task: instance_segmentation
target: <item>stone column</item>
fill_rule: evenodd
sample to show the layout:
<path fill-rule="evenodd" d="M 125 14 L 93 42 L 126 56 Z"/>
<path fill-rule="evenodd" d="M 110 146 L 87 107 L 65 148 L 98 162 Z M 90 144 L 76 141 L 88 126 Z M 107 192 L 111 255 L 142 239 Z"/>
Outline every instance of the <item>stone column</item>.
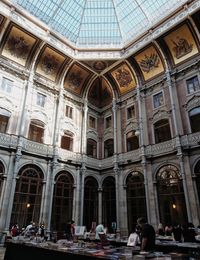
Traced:
<path fill-rule="evenodd" d="M 146 158 L 145 153 L 144 138 L 144 134 L 142 116 L 142 105 L 140 93 L 140 87 L 138 84 L 137 89 L 137 98 L 139 114 L 139 133 L 140 149 L 140 153 L 141 163 L 143 171 L 144 177 L 144 182 L 146 199 L 147 217 L 149 222 L 151 223 L 150 205 L 150 199 L 148 183 L 147 173 Z"/>
<path fill-rule="evenodd" d="M 47 216 L 48 220 L 46 224 L 45 222 L 47 229 L 47 233 L 50 234 L 51 230 L 51 219 L 52 213 L 53 199 L 54 191 L 54 187 L 56 183 L 54 179 L 54 177 L 56 173 L 58 163 L 57 160 L 57 149 L 55 146 L 54 151 L 54 156 L 53 161 L 51 167 L 52 167 L 50 172 L 49 179 L 49 191 L 48 189 L 49 194 L 49 198 L 48 206 L 49 204 L 48 210 L 48 214 Z"/>
<path fill-rule="evenodd" d="M 80 225 L 81 221 L 81 176 L 82 176 L 80 171 L 80 167 L 78 165 L 76 168 L 76 187 L 74 195 L 75 202 L 74 211 L 74 219 L 76 224 L 79 225 Z"/>
<path fill-rule="evenodd" d="M 112 103 L 113 117 L 113 128 L 114 132 L 113 130 L 114 136 L 114 154 L 117 154 L 117 116 L 116 114 L 117 112 L 116 99 L 113 99 Z"/>
<path fill-rule="evenodd" d="M 44 180 L 43 190 L 43 194 L 41 203 L 42 207 L 41 205 L 40 220 L 40 222 L 44 222 L 45 223 L 45 227 L 48 222 L 49 206 L 50 189 L 50 185 L 51 171 L 50 167 L 51 165 L 48 161 L 47 167 L 46 180 Z"/>
<path fill-rule="evenodd" d="M 115 179 L 116 197 L 116 221 L 117 227 L 115 228 L 117 228 L 116 232 L 120 232 L 120 226 L 121 228 L 120 223 L 121 225 L 120 218 L 120 214 L 119 209 L 120 211 L 119 202 L 119 172 L 120 174 L 118 166 L 115 162 L 114 171 L 115 175 Z"/>
<path fill-rule="evenodd" d="M 18 167 L 19 163 L 20 160 L 22 155 L 21 153 L 22 145 L 21 147 L 22 144 L 19 140 L 19 144 L 17 148 L 17 153 L 16 151 L 14 163 L 13 173 L 9 173 L 12 174 L 11 178 L 9 179 L 10 183 L 10 188 L 7 187 L 8 191 L 8 196 L 10 197 L 6 198 L 9 200 L 5 203 L 8 205 L 7 210 L 5 225 L 5 229 L 6 231 L 9 230 L 10 221 L 11 217 L 13 202 L 15 193 L 16 181 L 18 177 L 17 175 L 18 171 Z"/>
<path fill-rule="evenodd" d="M 184 167 L 183 156 L 182 152 L 181 152 L 178 154 L 177 155 L 179 159 L 180 167 L 180 171 L 182 179 L 183 185 L 183 190 L 184 190 L 186 206 L 188 219 L 189 222 L 193 222 L 192 216 L 191 214 L 191 210 L 189 198 L 189 193 L 186 180 L 185 171 Z"/>
<path fill-rule="evenodd" d="M 82 163 L 81 172 L 80 171 L 81 175 L 81 190 L 80 205 L 80 224 L 82 227 L 83 223 L 83 217 L 84 201 L 84 184 L 86 169 L 85 163 Z"/>
<path fill-rule="evenodd" d="M 75 217 L 76 217 L 76 206 L 75 208 L 76 204 L 76 198 L 77 190 L 76 192 L 77 188 L 77 186 L 75 183 L 73 186 L 73 195 L 72 210 L 72 218 L 75 222 L 77 224 Z"/>
<path fill-rule="evenodd" d="M 172 108 L 172 116 L 175 132 L 176 139 L 175 140 L 176 142 L 177 156 L 179 160 L 180 170 L 181 175 L 182 179 L 184 192 L 186 205 L 187 213 L 189 222 L 192 222 L 191 210 L 190 206 L 189 197 L 189 193 L 187 185 L 186 176 L 184 167 L 183 156 L 184 156 L 182 151 L 181 142 L 178 129 L 178 123 L 177 125 L 178 119 L 176 115 L 176 107 L 174 101 L 172 87 L 173 89 L 172 82 L 170 72 L 168 69 L 166 72 L 167 81 L 170 95 L 170 97 Z"/>
<path fill-rule="evenodd" d="M 88 119 L 87 121 L 88 111 L 88 102 L 86 98 L 84 102 L 83 113 L 83 118 L 82 133 L 82 145 L 81 150 L 82 154 L 86 154 L 87 144 L 87 123 Z"/>
<path fill-rule="evenodd" d="M 98 191 L 98 223 L 102 223 L 103 219 L 102 218 L 102 188 L 99 188 Z"/>
<path fill-rule="evenodd" d="M 9 166 L 7 174 L 5 174 L 4 185 L 4 187 L 2 191 L 4 190 L 4 193 L 2 193 L 1 200 L 0 213 L 0 232 L 3 232 L 5 229 L 6 231 L 5 224 L 7 217 L 7 212 L 10 199 L 11 187 L 12 187 L 13 175 L 14 160 L 15 156 L 12 152 L 9 158 L 9 162 L 8 164 Z"/>

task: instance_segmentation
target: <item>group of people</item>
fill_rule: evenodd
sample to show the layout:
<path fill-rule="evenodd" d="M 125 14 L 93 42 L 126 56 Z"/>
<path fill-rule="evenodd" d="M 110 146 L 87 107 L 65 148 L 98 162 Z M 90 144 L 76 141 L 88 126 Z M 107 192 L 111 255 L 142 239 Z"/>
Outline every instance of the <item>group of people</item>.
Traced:
<path fill-rule="evenodd" d="M 128 242 L 128 245 L 134 246 L 138 243 L 140 243 L 141 249 L 141 251 L 153 251 L 155 248 L 155 242 L 156 234 L 155 230 L 152 225 L 149 224 L 145 218 L 142 217 L 137 219 L 137 224 L 134 229 L 134 231 L 129 237 L 132 243 L 132 244 Z M 100 235 L 104 233 L 105 233 L 105 228 L 103 224 L 100 224 L 96 226 L 96 228 L 95 233 L 96 231 L 95 239 L 98 240 L 100 239 Z"/>
<path fill-rule="evenodd" d="M 173 237 L 174 240 L 180 242 L 196 242 L 196 235 L 200 234 L 200 225 L 196 229 L 192 223 L 188 223 L 182 226 L 177 224 L 173 226 L 169 224 L 164 227 L 160 222 L 156 231 L 154 227 L 147 222 L 146 218 L 142 217 L 137 219 L 137 223 L 134 228 L 134 231 L 130 234 L 127 245 L 134 246 L 139 243 L 142 251 L 153 251 L 155 248 L 155 244 L 156 236 L 168 236 Z M 20 230 L 18 224 L 16 223 L 12 226 L 11 231 L 11 235 L 14 237 L 19 235 L 23 235 L 25 237 L 34 237 L 38 236 L 44 238 L 45 236 L 45 227 L 43 222 L 37 228 L 36 223 L 32 221 L 25 229 Z M 75 235 L 75 222 L 72 220 L 68 221 L 65 232 L 67 240 L 73 240 Z M 96 225 L 95 234 L 95 239 L 100 241 L 100 235 L 105 233 L 106 229 L 103 224 Z"/>
<path fill-rule="evenodd" d="M 190 222 L 187 223 L 182 225 L 178 224 L 173 224 L 175 225 L 167 224 L 164 228 L 161 222 L 158 226 L 157 234 L 161 236 L 172 236 L 175 241 L 182 242 L 196 242 L 196 238 L 195 238 L 200 232 L 200 226 L 198 226 L 195 228 L 194 224 Z"/>
<path fill-rule="evenodd" d="M 196 237 L 196 236 L 200 234 L 200 225 L 195 228 L 193 224 L 189 222 L 189 223 L 182 225 L 182 226 L 177 224 L 173 225 L 168 224 L 164 227 L 160 223 L 157 230 L 155 230 L 153 226 L 147 223 L 147 220 L 144 218 L 139 218 L 137 221 L 137 225 L 136 225 L 133 233 L 129 235 L 128 245 L 134 246 L 139 243 L 141 247 L 141 251 L 153 251 L 155 248 L 155 243 L 156 237 L 157 235 L 164 236 L 169 236 L 174 240 L 178 242 L 197 242 Z"/>
<path fill-rule="evenodd" d="M 35 222 L 31 221 L 29 225 L 26 226 L 26 228 L 22 228 L 21 231 L 17 223 L 14 224 L 11 228 L 10 232 L 12 237 L 15 237 L 20 235 L 25 237 L 25 238 L 29 237 L 33 237 L 38 236 L 42 238 L 46 237 L 45 236 L 45 228 L 44 223 L 40 223 L 40 225 L 38 226 L 36 226 Z"/>

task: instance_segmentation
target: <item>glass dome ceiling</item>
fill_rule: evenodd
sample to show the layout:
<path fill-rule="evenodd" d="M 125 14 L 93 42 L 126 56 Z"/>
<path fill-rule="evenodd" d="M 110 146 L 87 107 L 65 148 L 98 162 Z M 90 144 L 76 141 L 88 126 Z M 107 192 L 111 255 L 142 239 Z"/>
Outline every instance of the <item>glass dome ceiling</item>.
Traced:
<path fill-rule="evenodd" d="M 43 22 L 52 30 L 67 38 L 71 43 L 77 47 L 89 48 L 99 46 L 114 47 L 122 47 L 141 35 L 142 34 L 186 2 L 188 0 L 107 0 L 11 0 L 16 7 L 21 7 Z"/>

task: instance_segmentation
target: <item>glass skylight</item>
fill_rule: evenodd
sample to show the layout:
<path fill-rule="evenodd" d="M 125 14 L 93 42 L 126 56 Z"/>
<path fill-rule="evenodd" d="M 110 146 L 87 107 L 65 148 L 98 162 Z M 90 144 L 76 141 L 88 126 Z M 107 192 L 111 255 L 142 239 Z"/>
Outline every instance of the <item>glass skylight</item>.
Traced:
<path fill-rule="evenodd" d="M 176 9 L 186 2 L 188 0 L 106 0 L 11 0 L 16 6 L 21 7 L 40 20 L 47 24 L 50 29 L 65 37 L 75 45 L 84 48 L 94 46 L 123 46 L 138 37 Z"/>

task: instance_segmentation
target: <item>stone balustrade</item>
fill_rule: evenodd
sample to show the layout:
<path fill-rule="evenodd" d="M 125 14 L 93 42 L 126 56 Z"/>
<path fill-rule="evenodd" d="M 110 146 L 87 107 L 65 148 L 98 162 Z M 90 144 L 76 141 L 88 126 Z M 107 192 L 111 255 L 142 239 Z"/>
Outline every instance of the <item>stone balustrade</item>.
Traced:
<path fill-rule="evenodd" d="M 45 157 L 53 158 L 53 146 L 32 141 L 25 138 L 3 133 L 0 133 L 0 146 L 8 149 L 12 148 L 13 149 L 17 149 L 17 147 L 21 147 L 22 154 L 24 152 L 32 154 L 39 155 Z M 176 140 L 175 138 L 168 141 L 156 144 L 148 145 L 144 147 L 144 153 L 148 159 L 148 157 L 154 157 L 171 153 L 176 152 Z M 114 166 L 114 156 L 109 157 L 101 160 L 94 158 L 88 157 L 86 156 L 85 162 L 87 166 L 94 168 L 101 169 L 109 168 Z M 200 145 L 200 132 L 190 134 L 186 135 L 180 137 L 180 143 L 183 149 L 191 148 Z M 72 161 L 76 163 L 80 163 L 84 160 L 81 154 L 70 151 L 64 149 L 58 148 L 58 159 L 65 161 Z M 139 149 L 119 154 L 117 161 L 122 164 L 131 162 L 135 162 L 141 160 L 141 147 Z"/>

